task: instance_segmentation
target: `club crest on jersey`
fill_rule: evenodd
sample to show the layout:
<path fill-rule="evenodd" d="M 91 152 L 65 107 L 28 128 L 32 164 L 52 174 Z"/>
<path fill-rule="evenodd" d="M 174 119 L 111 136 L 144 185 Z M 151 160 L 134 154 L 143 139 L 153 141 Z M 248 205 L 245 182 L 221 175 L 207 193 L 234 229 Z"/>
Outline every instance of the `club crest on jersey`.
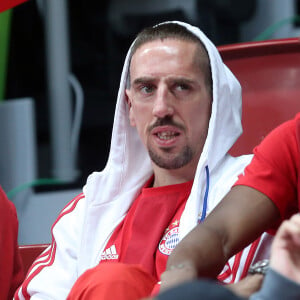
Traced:
<path fill-rule="evenodd" d="M 167 231 L 162 239 L 159 244 L 159 250 L 162 254 L 169 255 L 171 254 L 174 248 L 175 248 L 179 241 L 179 225 L 168 230 Z"/>

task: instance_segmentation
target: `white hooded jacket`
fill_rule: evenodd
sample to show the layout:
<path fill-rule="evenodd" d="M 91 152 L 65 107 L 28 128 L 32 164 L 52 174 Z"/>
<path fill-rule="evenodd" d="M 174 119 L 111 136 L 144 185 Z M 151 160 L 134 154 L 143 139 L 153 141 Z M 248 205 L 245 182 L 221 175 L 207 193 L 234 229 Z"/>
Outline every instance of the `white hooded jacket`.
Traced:
<path fill-rule="evenodd" d="M 53 241 L 51 245 L 34 263 L 23 284 L 16 294 L 15 299 L 53 299 L 65 299 L 77 278 L 86 270 L 97 265 L 100 261 L 102 252 L 116 226 L 121 222 L 142 187 L 153 173 L 149 156 L 137 133 L 136 129 L 130 126 L 128 115 L 129 111 L 125 98 L 125 90 L 129 66 L 130 49 L 124 64 L 115 112 L 110 153 L 106 166 L 102 172 L 95 172 L 90 175 L 83 189 L 83 193 L 71 201 L 59 216 L 52 229 Z M 207 138 L 198 164 L 191 192 L 180 221 L 179 238 L 181 239 L 196 226 L 204 206 L 208 215 L 230 189 L 251 159 L 250 155 L 233 158 L 227 153 L 242 132 L 241 119 L 241 88 L 239 82 L 222 61 L 217 49 L 199 29 L 184 23 L 176 22 L 188 29 L 200 39 L 207 49 L 211 66 L 213 86 L 213 95 L 212 110 Z M 237 272 L 224 279 L 226 282 L 237 281 L 244 271 L 245 262 L 250 252 L 247 248 L 241 258 Z M 226 266 L 225 271 L 232 267 L 235 262 L 233 257 Z M 257 248 L 252 248 L 251 261 Z"/>

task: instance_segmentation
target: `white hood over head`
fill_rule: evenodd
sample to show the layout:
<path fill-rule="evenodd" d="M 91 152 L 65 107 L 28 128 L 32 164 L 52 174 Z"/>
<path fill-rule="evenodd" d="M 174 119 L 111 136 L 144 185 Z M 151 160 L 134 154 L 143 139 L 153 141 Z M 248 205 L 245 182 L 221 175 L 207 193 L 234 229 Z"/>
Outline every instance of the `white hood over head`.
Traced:
<path fill-rule="evenodd" d="M 148 153 L 139 137 L 136 128 L 130 127 L 129 116 L 129 110 L 126 100 L 125 91 L 129 68 L 130 48 L 123 68 L 117 101 L 113 127 L 110 153 L 106 166 L 102 172 L 95 172 L 90 175 L 83 192 L 90 203 L 91 209 L 100 208 L 106 217 L 98 221 L 101 225 L 103 237 L 99 237 L 105 243 L 112 230 L 112 221 L 116 227 L 126 213 L 132 202 L 136 197 L 144 183 L 153 173 Z M 225 158 L 228 151 L 242 132 L 241 119 L 241 88 L 237 79 L 222 61 L 218 51 L 211 41 L 197 28 L 183 22 L 174 22 L 186 28 L 199 38 L 206 48 L 208 53 L 211 66 L 213 87 L 213 96 L 212 109 L 207 138 L 198 165 L 191 193 L 180 221 L 180 236 L 182 237 L 187 233 L 197 224 L 197 220 L 203 204 L 204 193 L 208 193 L 208 176 L 212 186 L 214 179 L 220 172 L 220 165 Z M 110 226 L 106 225 L 109 219 Z"/>

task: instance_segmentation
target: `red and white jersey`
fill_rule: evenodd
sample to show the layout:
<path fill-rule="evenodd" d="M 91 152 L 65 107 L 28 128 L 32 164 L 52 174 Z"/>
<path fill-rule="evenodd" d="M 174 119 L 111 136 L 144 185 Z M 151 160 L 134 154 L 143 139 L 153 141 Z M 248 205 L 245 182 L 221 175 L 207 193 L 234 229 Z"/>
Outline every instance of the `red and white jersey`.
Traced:
<path fill-rule="evenodd" d="M 174 207 L 174 213 L 169 215 L 169 221 L 167 226 L 157 226 L 155 222 L 155 212 L 158 206 L 154 206 L 152 213 L 146 214 L 140 223 L 146 225 L 146 231 L 150 233 L 143 239 L 134 239 L 134 243 L 130 245 L 131 250 L 127 250 L 132 231 L 133 225 L 126 231 L 131 231 L 120 235 L 120 230 L 125 222 L 132 222 L 134 217 L 125 218 L 118 225 L 103 248 L 97 241 L 97 232 L 101 232 L 101 228 L 94 227 L 95 230 L 90 232 L 89 241 L 92 242 L 90 249 L 96 249 L 96 251 L 86 252 L 81 252 L 85 243 L 77 237 L 74 228 L 82 236 L 82 229 L 87 219 L 78 217 L 85 209 L 86 200 L 83 194 L 78 195 L 64 208 L 54 224 L 52 230 L 53 241 L 50 247 L 41 254 L 31 267 L 25 280 L 15 295 L 15 299 L 61 299 L 61 295 L 67 296 L 69 291 L 76 280 L 85 270 L 107 261 L 121 261 L 131 263 L 139 263 L 160 281 L 160 274 L 165 270 L 167 259 L 179 241 L 180 220 L 188 193 L 183 193 L 181 200 Z M 237 282 L 247 274 L 249 266 L 256 261 L 268 257 L 271 236 L 266 234 L 229 260 L 218 277 L 221 282 L 228 283 Z M 94 258 L 93 262 L 88 263 L 83 260 L 89 256 Z M 136 207 L 134 205 L 127 216 L 136 213 Z M 154 231 L 153 227 L 157 227 L 156 232 L 160 232 L 159 236 L 155 235 L 149 238 Z M 135 261 L 137 252 L 142 252 L 140 261 Z M 145 253 L 145 247 L 152 248 L 152 253 Z M 167 191 L 166 187 L 162 187 L 161 192 Z M 161 204 L 166 200 L 162 197 Z M 174 192 L 179 192 L 175 187 Z M 156 214 L 159 218 L 162 214 Z M 45 280 L 51 277 L 51 281 Z M 127 251 L 123 251 L 125 246 Z"/>

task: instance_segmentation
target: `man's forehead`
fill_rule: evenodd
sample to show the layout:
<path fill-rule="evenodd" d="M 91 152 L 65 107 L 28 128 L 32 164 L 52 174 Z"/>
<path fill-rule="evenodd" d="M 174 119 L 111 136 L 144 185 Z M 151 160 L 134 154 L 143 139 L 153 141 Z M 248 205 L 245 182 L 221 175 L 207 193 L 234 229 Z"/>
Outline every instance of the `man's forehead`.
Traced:
<path fill-rule="evenodd" d="M 172 54 L 176 52 L 175 49 L 180 47 L 190 47 L 195 46 L 198 44 L 197 43 L 193 41 L 180 39 L 176 38 L 166 38 L 164 39 L 159 39 L 148 41 L 139 46 L 133 54 L 132 57 L 133 57 L 138 53 L 145 53 L 145 54 L 154 49 L 154 48 L 163 50 L 168 52 Z"/>
<path fill-rule="evenodd" d="M 189 65 L 198 66 L 199 58 L 203 57 L 207 61 L 207 54 L 199 40 L 199 44 L 198 42 L 191 40 L 187 40 L 175 38 L 166 38 L 162 40 L 160 39 L 148 41 L 139 46 L 135 51 L 132 56 L 130 61 L 128 78 L 127 79 L 127 86 L 130 86 L 137 77 L 144 76 L 145 74 L 149 74 L 147 70 L 151 69 L 152 72 L 155 67 L 158 73 L 162 63 L 165 66 L 164 62 L 173 60 L 172 56 L 177 57 L 176 60 L 181 60 L 186 66 L 187 62 Z M 141 74 L 136 74 L 137 70 L 141 71 Z M 163 68 L 162 71 L 167 72 L 166 68 Z M 199 70 L 197 67 L 197 73 Z M 160 58 L 163 57 L 163 60 Z M 171 69 L 168 70 L 171 72 Z"/>
<path fill-rule="evenodd" d="M 148 42 L 140 46 L 133 55 L 130 62 L 130 72 L 137 67 L 140 69 L 143 69 L 149 67 L 149 63 L 151 68 L 156 64 L 159 69 L 160 63 L 167 61 L 172 61 L 174 58 L 177 61 L 187 62 L 189 60 L 193 61 L 195 56 L 197 46 L 194 42 L 180 40 L 176 39 L 167 39 L 163 40 L 157 40 Z"/>
<path fill-rule="evenodd" d="M 144 47 L 142 47 L 136 51 L 140 50 L 139 53 L 139 54 L 143 54 L 146 55 L 150 53 L 155 47 L 155 49 L 163 51 L 171 55 L 174 54 L 176 54 L 178 52 L 176 47 L 172 46 L 171 48 L 170 45 L 166 43 L 153 44 L 147 43 L 149 44 L 145 44 Z"/>
<path fill-rule="evenodd" d="M 203 44 L 202 44 L 199 39 L 199 43 L 193 40 L 187 40 L 175 38 L 167 38 L 163 39 L 160 39 L 148 41 L 138 47 L 132 55 L 130 62 L 129 69 L 135 64 L 135 61 L 139 61 L 139 65 L 144 57 L 152 57 L 154 61 L 155 58 L 163 53 L 167 56 L 167 54 L 170 58 L 173 56 L 189 57 L 194 59 L 196 57 L 200 59 L 208 60 L 208 56 Z"/>

